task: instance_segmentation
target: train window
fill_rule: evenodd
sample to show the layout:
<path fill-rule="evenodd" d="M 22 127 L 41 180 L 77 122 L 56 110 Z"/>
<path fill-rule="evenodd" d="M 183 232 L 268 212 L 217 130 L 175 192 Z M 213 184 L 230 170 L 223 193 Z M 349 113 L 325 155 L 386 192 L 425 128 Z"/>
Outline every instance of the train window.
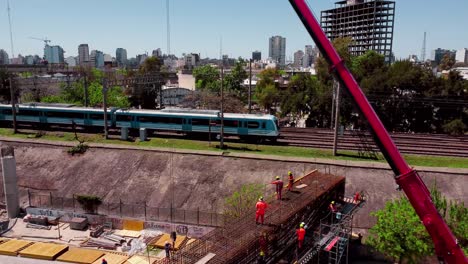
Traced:
<path fill-rule="evenodd" d="M 40 112 L 39 111 L 27 110 L 21 110 L 17 113 L 20 115 L 29 116 L 39 116 L 40 114 Z"/>
<path fill-rule="evenodd" d="M 102 114 L 90 114 L 90 119 L 97 120 L 102 120 L 104 119 L 104 115 Z"/>
<path fill-rule="evenodd" d="M 236 120 L 224 120 L 224 126 L 229 127 L 238 127 L 238 121 Z"/>
<path fill-rule="evenodd" d="M 117 115 L 116 118 L 117 121 L 130 122 L 132 121 L 132 116 L 130 115 Z"/>
<path fill-rule="evenodd" d="M 52 112 L 47 112 L 47 116 L 49 117 L 64 118 L 69 118 L 82 119 L 84 118 L 84 114 L 83 113 L 73 112 L 54 112 L 50 111 Z"/>
<path fill-rule="evenodd" d="M 2 114 L 7 115 L 12 115 L 12 110 L 10 109 L 3 109 L 2 112 Z"/>
<path fill-rule="evenodd" d="M 197 126 L 197 125 L 200 126 L 209 126 L 209 119 L 192 119 L 192 125 Z"/>
<path fill-rule="evenodd" d="M 260 126 L 258 122 L 250 121 L 248 123 L 248 128 L 259 128 Z"/>

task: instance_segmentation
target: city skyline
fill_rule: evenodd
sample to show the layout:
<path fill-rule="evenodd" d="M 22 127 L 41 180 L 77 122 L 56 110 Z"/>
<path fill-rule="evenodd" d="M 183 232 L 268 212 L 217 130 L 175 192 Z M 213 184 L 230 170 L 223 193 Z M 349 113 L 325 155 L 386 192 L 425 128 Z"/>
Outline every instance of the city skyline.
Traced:
<path fill-rule="evenodd" d="M 153 49 L 161 48 L 163 53 L 167 53 L 166 22 L 166 1 L 161 0 L 152 2 L 143 0 L 134 1 L 117 5 L 109 0 L 94 2 L 85 0 L 69 5 L 57 0 L 39 1 L 16 0 L 10 2 L 15 52 L 15 58 L 19 54 L 24 56 L 37 54 L 43 56 L 44 45 L 41 41 L 30 39 L 30 37 L 47 38 L 52 40 L 51 45 L 60 45 L 65 51 L 65 57 L 78 55 L 78 46 L 86 42 L 89 46 L 89 50 L 100 50 L 115 57 L 116 48 L 126 48 L 129 58 L 146 52 L 150 55 Z M 223 37 L 223 53 L 233 57 L 249 58 L 254 50 L 258 50 L 268 55 L 268 41 L 271 36 L 279 35 L 287 39 L 286 59 L 291 61 L 293 53 L 307 45 L 314 44 L 306 31 L 287 1 L 279 1 L 274 4 L 266 0 L 251 2 L 240 0 L 220 3 L 214 0 L 195 1 L 181 0 L 172 0 L 170 9 L 171 17 L 171 52 L 179 57 L 183 53 L 200 53 L 201 57 L 219 58 L 220 41 Z M 420 0 L 410 2 L 396 1 L 396 12 L 394 52 L 397 58 L 407 58 L 411 53 L 420 56 L 424 31 L 428 32 L 426 57 L 430 57 L 430 51 L 439 48 L 459 50 L 468 46 L 468 34 L 459 34 L 468 20 L 462 11 L 468 9 L 468 3 L 460 3 L 454 0 L 447 0 L 443 5 L 457 5 L 456 9 L 445 10 Z M 0 31 L 4 37 L 0 38 L 0 48 L 4 49 L 11 57 L 6 0 L 4 0 L 1 15 Z M 311 2 L 311 7 L 319 20 L 320 11 L 334 7 L 334 1 Z M 444 17 L 443 22 L 436 17 Z"/>

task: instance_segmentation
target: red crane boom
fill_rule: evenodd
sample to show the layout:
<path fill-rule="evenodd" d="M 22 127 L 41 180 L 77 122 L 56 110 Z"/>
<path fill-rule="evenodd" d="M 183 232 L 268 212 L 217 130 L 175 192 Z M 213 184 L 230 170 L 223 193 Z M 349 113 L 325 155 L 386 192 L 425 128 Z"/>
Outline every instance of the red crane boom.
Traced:
<path fill-rule="evenodd" d="M 459 264 L 468 263 L 468 260 L 457 242 L 457 240 L 438 212 L 433 203 L 429 191 L 416 171 L 411 168 L 404 159 L 377 115 L 370 104 L 354 78 L 326 36 L 322 29 L 304 0 L 289 0 L 301 20 L 324 57 L 330 65 L 336 77 L 340 82 L 349 92 L 354 101 L 361 112 L 368 121 L 376 140 L 376 142 L 387 161 L 396 175 L 395 179 L 400 188 L 404 191 L 413 207 L 432 238 L 435 246 L 436 254 L 440 261 L 444 260 L 448 263 Z"/>

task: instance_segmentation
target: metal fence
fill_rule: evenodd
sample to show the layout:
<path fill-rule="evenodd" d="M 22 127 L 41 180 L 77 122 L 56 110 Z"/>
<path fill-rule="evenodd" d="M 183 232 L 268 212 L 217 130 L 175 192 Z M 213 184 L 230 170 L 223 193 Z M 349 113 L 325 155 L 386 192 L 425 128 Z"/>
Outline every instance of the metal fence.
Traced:
<path fill-rule="evenodd" d="M 225 219 L 224 215 L 216 213 L 197 210 L 190 210 L 175 208 L 163 208 L 147 206 L 146 202 L 131 204 L 127 204 L 121 201 L 116 203 L 112 203 L 104 202 L 97 207 L 96 214 L 126 218 L 134 218 L 149 221 L 155 221 L 170 222 L 197 225 L 219 227 L 224 225 Z M 27 194 L 28 204 L 33 207 L 53 209 L 67 211 L 72 211 L 78 213 L 87 213 L 78 201 L 76 197 L 62 197 L 56 196 L 51 193 L 47 194 L 43 193 L 37 193 L 27 190 Z"/>

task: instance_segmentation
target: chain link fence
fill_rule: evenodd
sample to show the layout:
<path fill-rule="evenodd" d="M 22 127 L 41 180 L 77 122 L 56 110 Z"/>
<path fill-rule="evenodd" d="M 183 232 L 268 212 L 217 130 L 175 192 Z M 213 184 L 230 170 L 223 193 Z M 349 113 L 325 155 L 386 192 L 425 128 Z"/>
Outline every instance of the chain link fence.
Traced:
<path fill-rule="evenodd" d="M 224 225 L 225 219 L 224 215 L 216 213 L 197 210 L 190 210 L 175 208 L 163 208 L 147 206 L 146 202 L 131 204 L 127 204 L 121 201 L 117 203 L 104 202 L 98 206 L 96 214 L 126 218 L 134 218 L 149 221 L 154 221 L 171 222 L 185 224 L 219 227 Z M 28 190 L 27 193 L 28 204 L 33 207 L 43 208 L 67 211 L 72 211 L 78 213 L 87 213 L 78 201 L 76 197 L 62 197 L 56 196 L 52 193 L 47 194 L 43 193 L 36 193 Z"/>

